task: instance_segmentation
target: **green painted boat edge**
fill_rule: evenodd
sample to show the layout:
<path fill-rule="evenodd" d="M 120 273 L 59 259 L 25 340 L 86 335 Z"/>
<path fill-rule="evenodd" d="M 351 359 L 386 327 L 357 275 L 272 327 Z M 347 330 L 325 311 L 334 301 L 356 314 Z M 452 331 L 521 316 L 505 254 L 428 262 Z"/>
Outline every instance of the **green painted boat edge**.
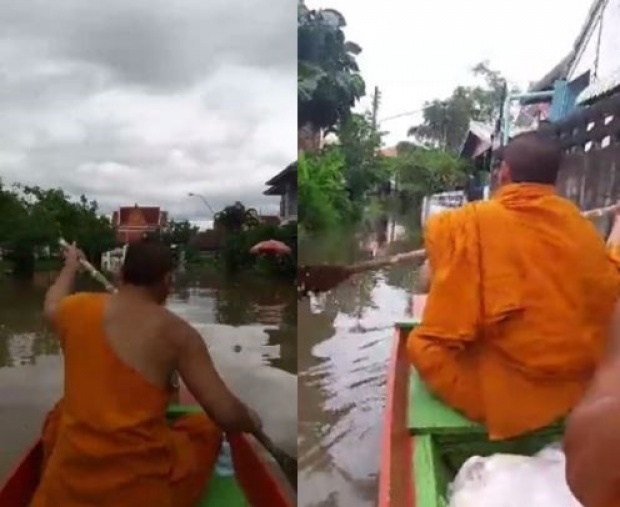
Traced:
<path fill-rule="evenodd" d="M 196 507 L 250 507 L 243 491 L 237 482 L 234 476 L 228 477 L 224 477 L 217 474 L 215 471 L 205 486 L 205 491 L 202 498 Z M 170 421 L 187 414 L 203 413 L 203 410 L 198 405 L 176 404 L 172 404 L 167 408 L 166 415 Z"/>
<path fill-rule="evenodd" d="M 413 419 L 413 413 L 421 408 L 413 402 L 413 381 L 422 382 L 413 368 L 409 372 L 410 378 L 407 403 L 408 426 L 413 443 L 412 468 L 412 477 L 415 493 L 415 507 L 448 507 L 449 487 L 456 472 L 467 458 L 478 455 L 486 456 L 498 453 L 533 455 L 549 444 L 561 439 L 564 427 L 564 421 L 560 421 L 537 431 L 517 438 L 501 441 L 490 441 L 483 426 L 467 419 L 446 406 L 443 414 L 448 418 L 455 417 L 454 424 L 435 427 L 431 424 L 424 428 L 412 428 L 409 422 Z M 411 332 L 419 323 L 419 319 L 412 319 L 395 322 L 396 329 L 402 332 Z M 438 399 L 433 400 L 425 397 L 420 400 L 421 404 L 427 403 L 442 404 Z"/>
<path fill-rule="evenodd" d="M 441 492 L 447 490 L 448 484 L 444 473 L 440 469 L 441 465 L 438 454 L 431 435 L 419 435 L 414 437 L 415 441 L 413 460 L 413 469 L 416 497 L 416 506 L 423 507 L 447 507 L 446 495 Z"/>

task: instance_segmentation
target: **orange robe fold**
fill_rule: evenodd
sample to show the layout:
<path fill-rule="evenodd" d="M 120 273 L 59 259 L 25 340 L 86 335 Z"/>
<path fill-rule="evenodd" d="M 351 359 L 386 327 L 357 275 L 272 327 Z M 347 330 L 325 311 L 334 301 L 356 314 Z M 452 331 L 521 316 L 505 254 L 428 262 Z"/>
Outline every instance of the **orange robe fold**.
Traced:
<path fill-rule="evenodd" d="M 429 387 L 438 397 L 470 418 L 485 425 L 492 439 L 510 438 L 544 427 L 564 417 L 583 395 L 605 348 L 607 329 L 620 288 L 620 274 L 609 258 L 603 239 L 571 202 L 556 195 L 554 188 L 546 185 L 514 184 L 500 189 L 490 201 L 475 203 L 431 217 L 425 232 L 425 242 L 433 277 L 421 323 L 409 336 L 407 346 L 409 358 Z"/>
<path fill-rule="evenodd" d="M 103 335 L 103 316 L 106 295 L 80 294 L 64 299 L 58 312 L 57 326 L 65 357 L 65 392 L 63 398 L 48 415 L 44 425 L 42 438 L 44 450 L 42 478 L 30 507 L 144 506 L 161 507 L 194 507 L 207 487 L 221 443 L 221 431 L 203 414 L 193 414 L 182 417 L 169 424 L 165 415 L 171 394 L 150 383 L 117 356 Z"/>

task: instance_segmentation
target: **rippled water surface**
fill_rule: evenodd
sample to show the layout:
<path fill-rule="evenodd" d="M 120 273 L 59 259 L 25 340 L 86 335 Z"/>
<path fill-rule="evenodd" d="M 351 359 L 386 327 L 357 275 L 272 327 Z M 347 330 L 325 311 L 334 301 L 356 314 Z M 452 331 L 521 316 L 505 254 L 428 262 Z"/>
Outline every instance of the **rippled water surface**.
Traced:
<path fill-rule="evenodd" d="M 299 404 L 299 493 L 298 505 L 306 507 L 345 506 L 368 507 L 376 505 L 380 444 L 385 393 L 387 363 L 393 336 L 392 324 L 408 314 L 416 268 L 409 266 L 357 276 L 328 294 L 322 313 L 314 313 L 309 299 L 298 302 Z M 300 246 L 301 262 L 307 264 L 324 262 L 345 263 L 407 250 L 419 245 L 415 238 L 410 239 L 403 229 L 386 223 L 377 233 L 367 231 L 360 236 L 324 238 Z"/>
<path fill-rule="evenodd" d="M 283 285 L 250 280 L 228 283 L 206 278 L 181 280 L 169 304 L 170 308 L 196 326 L 206 339 L 219 371 L 235 392 L 262 415 L 267 432 L 277 434 L 277 444 L 292 451 L 296 448 L 297 359 L 295 290 L 292 284 Z M 51 278 L 47 275 L 38 275 L 34 283 L 26 285 L 0 279 L 0 432 L 2 439 L 0 450 L 0 482 L 22 453 L 38 436 L 44 415 L 60 395 L 62 388 L 62 359 L 57 340 L 44 329 L 40 317 L 43 296 Z"/>

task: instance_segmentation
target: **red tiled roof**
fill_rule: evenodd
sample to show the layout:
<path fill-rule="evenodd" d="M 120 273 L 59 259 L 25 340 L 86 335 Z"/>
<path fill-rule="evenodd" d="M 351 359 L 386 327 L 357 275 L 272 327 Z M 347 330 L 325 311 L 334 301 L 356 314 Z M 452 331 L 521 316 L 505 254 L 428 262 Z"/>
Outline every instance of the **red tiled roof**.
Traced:
<path fill-rule="evenodd" d="M 140 214 L 146 225 L 160 225 L 160 207 L 147 207 L 135 205 L 136 206 L 121 207 L 119 210 L 119 220 L 118 225 L 122 225 L 126 224 L 137 210 Z"/>
<path fill-rule="evenodd" d="M 385 157 L 397 157 L 398 155 L 397 147 L 395 146 L 391 147 L 385 148 L 381 150 L 381 154 Z"/>

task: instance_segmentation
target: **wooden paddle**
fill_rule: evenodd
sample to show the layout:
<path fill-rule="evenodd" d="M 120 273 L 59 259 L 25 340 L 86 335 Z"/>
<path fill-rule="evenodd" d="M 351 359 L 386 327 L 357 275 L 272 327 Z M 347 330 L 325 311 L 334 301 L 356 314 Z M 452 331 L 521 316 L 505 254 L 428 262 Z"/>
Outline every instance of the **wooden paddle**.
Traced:
<path fill-rule="evenodd" d="M 274 459 L 285 473 L 288 478 L 292 472 L 297 470 L 297 460 L 276 446 L 268 436 L 261 430 L 253 434 L 256 439 Z M 296 484 L 292 485 L 297 489 L 296 488 Z"/>
<path fill-rule="evenodd" d="M 117 291 L 116 287 L 99 271 L 87 260 L 82 258 L 80 259 L 80 263 L 85 270 L 97 281 L 102 284 L 107 291 L 114 293 Z M 62 248 L 69 248 L 71 245 L 64 239 L 60 237 L 59 243 Z"/>
<path fill-rule="evenodd" d="M 298 266 L 297 285 L 298 297 L 304 296 L 311 292 L 315 293 L 328 292 L 355 274 L 378 269 L 424 258 L 427 254 L 424 249 L 399 254 L 386 258 L 368 261 L 348 266 L 336 265 L 330 265 Z M 620 211 L 620 201 L 616 204 L 583 212 L 583 216 L 587 218 L 594 218 Z"/>

